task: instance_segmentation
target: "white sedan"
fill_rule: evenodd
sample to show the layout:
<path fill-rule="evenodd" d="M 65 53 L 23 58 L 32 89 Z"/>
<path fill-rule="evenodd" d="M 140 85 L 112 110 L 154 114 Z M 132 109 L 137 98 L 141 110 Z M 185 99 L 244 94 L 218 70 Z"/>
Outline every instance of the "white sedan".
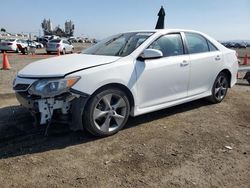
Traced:
<path fill-rule="evenodd" d="M 7 39 L 0 42 L 0 51 L 12 51 L 19 52 L 17 45 L 19 40 L 17 39 Z"/>
<path fill-rule="evenodd" d="M 71 44 L 68 40 L 64 39 L 53 39 L 49 41 L 46 46 L 46 50 L 48 54 L 55 52 L 59 52 L 58 51 L 63 54 L 69 53 L 73 53 L 74 49 L 73 45 L 71 45 Z"/>
<path fill-rule="evenodd" d="M 136 31 L 118 34 L 100 42 L 79 54 L 75 54 L 51 58 L 32 63 L 19 72 L 14 82 L 13 87 L 21 104 L 29 108 L 42 125 L 50 123 L 52 119 L 66 117 L 72 129 L 77 130 L 85 128 L 94 135 L 103 136 L 111 135 L 119 131 L 126 123 L 129 116 L 136 116 L 198 99 L 206 98 L 213 103 L 219 103 L 225 98 L 228 89 L 235 84 L 238 67 L 236 52 L 225 47 L 209 36 L 199 32 L 187 30 L 169 30 Z"/>

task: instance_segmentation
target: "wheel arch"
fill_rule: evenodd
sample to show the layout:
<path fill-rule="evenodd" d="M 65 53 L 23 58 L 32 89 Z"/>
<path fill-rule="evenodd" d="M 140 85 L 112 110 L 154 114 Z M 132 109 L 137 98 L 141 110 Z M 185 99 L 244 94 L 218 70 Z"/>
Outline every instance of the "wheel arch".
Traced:
<path fill-rule="evenodd" d="M 225 74 L 226 74 L 228 80 L 229 86 L 229 88 L 231 88 L 231 84 L 232 74 L 228 69 L 223 69 L 219 74 L 223 72 Z"/>
<path fill-rule="evenodd" d="M 95 90 L 92 95 L 94 95 L 102 90 L 109 88 L 116 88 L 122 90 L 124 93 L 125 91 L 125 93 L 129 100 L 130 106 L 130 114 L 134 108 L 135 104 L 134 96 L 133 95 L 129 88 L 122 84 L 118 83 L 110 83 L 105 85 L 104 85 Z"/>

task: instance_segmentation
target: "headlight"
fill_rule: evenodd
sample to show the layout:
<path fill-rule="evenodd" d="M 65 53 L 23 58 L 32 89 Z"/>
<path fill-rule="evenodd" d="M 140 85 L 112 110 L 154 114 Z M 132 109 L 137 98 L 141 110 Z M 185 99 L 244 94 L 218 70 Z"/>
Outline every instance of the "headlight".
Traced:
<path fill-rule="evenodd" d="M 53 97 L 61 94 L 68 91 L 80 78 L 81 77 L 68 77 L 70 78 L 58 79 L 43 79 L 39 80 L 32 84 L 32 85 L 29 90 L 28 89 L 29 94 L 36 95 L 43 97 Z"/>

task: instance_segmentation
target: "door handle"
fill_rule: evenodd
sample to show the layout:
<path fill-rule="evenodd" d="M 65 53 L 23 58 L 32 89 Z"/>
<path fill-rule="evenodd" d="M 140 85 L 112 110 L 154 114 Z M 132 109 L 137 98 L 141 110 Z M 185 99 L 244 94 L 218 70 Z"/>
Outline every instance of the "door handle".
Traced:
<path fill-rule="evenodd" d="M 216 61 L 220 61 L 221 60 L 220 56 L 216 56 L 215 59 Z"/>
<path fill-rule="evenodd" d="M 184 67 L 188 65 L 189 64 L 188 61 L 184 60 L 182 61 L 184 62 L 180 63 L 181 68 L 182 67 Z"/>

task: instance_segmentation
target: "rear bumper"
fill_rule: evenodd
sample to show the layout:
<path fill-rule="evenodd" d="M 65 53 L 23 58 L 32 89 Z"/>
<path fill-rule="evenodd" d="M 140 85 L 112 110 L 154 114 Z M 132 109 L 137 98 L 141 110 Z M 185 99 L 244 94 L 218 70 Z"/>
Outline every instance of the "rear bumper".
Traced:
<path fill-rule="evenodd" d="M 47 46 L 46 51 L 49 52 L 57 52 L 59 50 L 61 53 L 62 49 L 60 48 L 48 48 Z"/>
<path fill-rule="evenodd" d="M 16 51 L 17 49 L 17 47 L 13 46 L 2 46 L 1 45 L 0 50 L 11 51 Z"/>

